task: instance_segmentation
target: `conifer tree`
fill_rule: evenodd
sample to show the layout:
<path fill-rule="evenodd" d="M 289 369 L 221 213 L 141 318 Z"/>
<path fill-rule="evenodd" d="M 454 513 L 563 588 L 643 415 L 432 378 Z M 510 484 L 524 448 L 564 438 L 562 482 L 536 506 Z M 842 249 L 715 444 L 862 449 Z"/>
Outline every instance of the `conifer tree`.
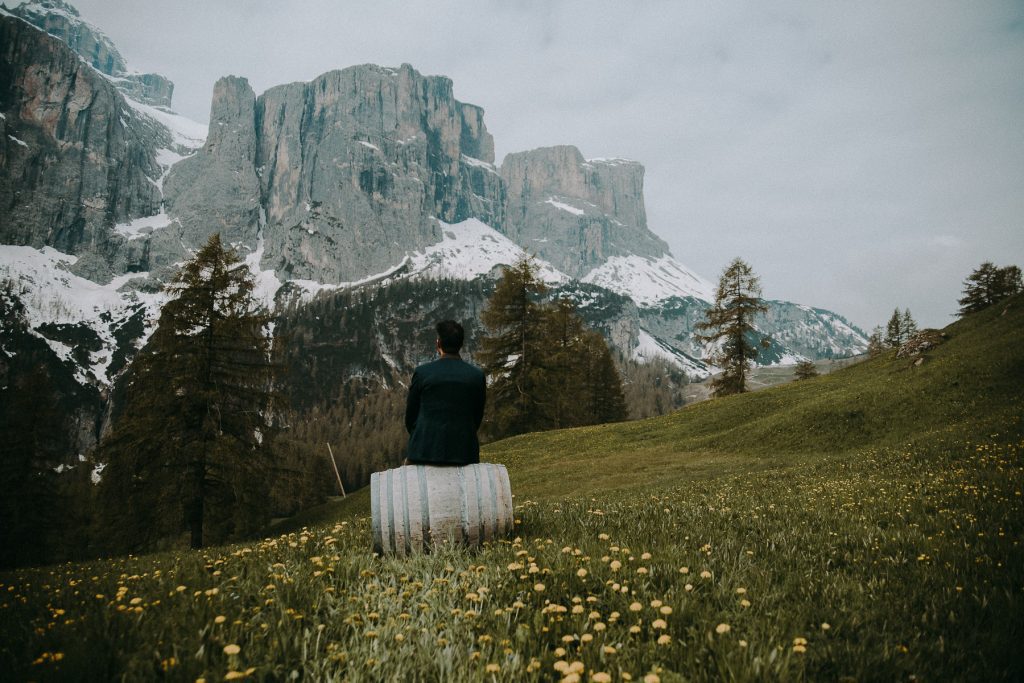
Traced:
<path fill-rule="evenodd" d="M 543 365 L 547 371 L 545 380 L 559 390 L 549 392 L 549 399 L 551 423 L 540 428 L 559 428 L 583 424 L 588 420 L 586 401 L 582 401 L 579 394 L 587 373 L 588 348 L 584 348 L 587 332 L 571 301 L 566 298 L 559 298 L 544 311 L 546 344 L 542 349 Z"/>
<path fill-rule="evenodd" d="M 507 436 L 545 428 L 550 425 L 553 408 L 547 383 L 543 344 L 544 312 L 539 299 L 548 289 L 537 276 L 535 264 L 529 258 L 524 258 L 506 269 L 481 317 L 490 334 L 481 339 L 478 359 L 489 380 L 486 422 L 487 431 L 493 436 Z"/>
<path fill-rule="evenodd" d="M 881 326 L 876 326 L 869 337 L 867 351 L 870 358 L 874 358 L 881 354 L 886 349 Z"/>
<path fill-rule="evenodd" d="M 885 344 L 891 348 L 898 348 L 902 343 L 904 337 L 903 332 L 903 317 L 897 307 L 894 311 L 886 327 Z"/>
<path fill-rule="evenodd" d="M 585 412 L 579 424 L 599 424 L 623 421 L 628 415 L 623 388 L 622 381 L 609 348 L 603 337 L 598 332 L 588 331 L 583 338 L 583 357 L 587 361 L 585 371 L 582 375 L 582 396 L 586 397 Z"/>
<path fill-rule="evenodd" d="M 901 334 L 901 344 L 906 342 L 918 332 L 918 328 L 916 322 L 912 316 L 909 308 L 906 308 L 902 316 L 900 328 Z"/>
<path fill-rule="evenodd" d="M 1024 290 L 1020 267 L 1012 265 L 1003 268 L 999 268 L 989 261 L 983 263 L 968 276 L 964 283 L 964 295 L 958 302 L 960 306 L 959 315 L 963 316 L 983 309 L 990 305 Z"/>
<path fill-rule="evenodd" d="M 706 320 L 696 325 L 696 329 L 709 332 L 696 337 L 702 342 L 721 343 L 720 350 L 712 356 L 711 362 L 724 370 L 712 383 L 713 393 L 717 396 L 746 392 L 746 379 L 749 369 L 748 364 L 757 358 L 760 349 L 768 346 L 768 338 L 763 338 L 757 343 L 758 334 L 753 325 L 754 316 L 767 310 L 767 305 L 762 301 L 759 280 L 747 263 L 738 257 L 733 260 L 720 277 L 714 305 L 705 312 Z"/>
<path fill-rule="evenodd" d="M 108 510 L 137 547 L 146 547 L 163 536 L 176 534 L 185 525 L 193 548 L 202 547 L 209 537 L 217 541 L 256 528 L 264 521 L 265 475 L 269 465 L 269 445 L 274 433 L 273 414 L 281 409 L 274 387 L 277 371 L 267 326 L 270 318 L 257 307 L 252 295 L 254 284 L 247 266 L 214 235 L 166 288 L 172 298 L 163 307 L 157 329 L 135 363 L 123 398 L 123 412 L 101 447 L 101 458 L 109 462 L 104 478 Z"/>
<path fill-rule="evenodd" d="M 813 361 L 805 360 L 798 363 L 795 368 L 795 376 L 797 380 L 806 380 L 818 376 L 818 372 Z"/>

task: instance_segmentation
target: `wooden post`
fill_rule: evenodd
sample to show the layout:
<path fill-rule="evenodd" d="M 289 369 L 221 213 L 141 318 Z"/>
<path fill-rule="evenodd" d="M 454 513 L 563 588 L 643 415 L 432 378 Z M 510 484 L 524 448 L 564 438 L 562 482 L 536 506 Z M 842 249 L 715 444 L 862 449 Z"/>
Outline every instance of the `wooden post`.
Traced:
<path fill-rule="evenodd" d="M 342 497 L 346 497 L 345 490 L 333 455 L 333 451 L 329 443 L 326 443 L 329 451 L 331 463 L 337 478 L 337 482 L 341 491 Z"/>

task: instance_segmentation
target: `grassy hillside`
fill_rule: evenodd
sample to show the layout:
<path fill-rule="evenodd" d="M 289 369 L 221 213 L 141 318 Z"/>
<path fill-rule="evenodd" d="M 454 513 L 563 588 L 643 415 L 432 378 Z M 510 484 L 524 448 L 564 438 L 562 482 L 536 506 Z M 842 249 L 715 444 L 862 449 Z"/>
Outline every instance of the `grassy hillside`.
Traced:
<path fill-rule="evenodd" d="M 0 667 L 20 679 L 100 678 L 167 679 L 450 680 L 1020 680 L 1024 669 L 1016 647 L 1024 636 L 1020 615 L 1024 602 L 1024 429 L 1022 423 L 1024 300 L 1019 298 L 949 327 L 946 340 L 919 363 L 889 355 L 810 381 L 697 405 L 665 417 L 640 422 L 525 436 L 489 445 L 484 457 L 508 465 L 517 499 L 517 537 L 478 551 L 457 549 L 409 559 L 371 557 L 367 494 L 359 492 L 290 523 L 310 525 L 253 544 L 21 571 L 0 575 Z"/>

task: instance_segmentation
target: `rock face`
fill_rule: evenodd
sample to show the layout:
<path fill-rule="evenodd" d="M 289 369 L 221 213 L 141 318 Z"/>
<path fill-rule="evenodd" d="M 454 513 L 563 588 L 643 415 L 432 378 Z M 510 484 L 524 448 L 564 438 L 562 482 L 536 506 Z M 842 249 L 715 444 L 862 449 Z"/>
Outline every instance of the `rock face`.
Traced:
<path fill-rule="evenodd" d="M 112 84 L 87 65 L 66 45 L 15 17 L 0 15 L 0 226 L 0 243 L 40 247 L 50 245 L 68 254 L 95 254 L 92 276 L 109 279 L 110 272 L 137 269 L 141 253 L 111 233 L 111 225 L 158 213 L 161 193 L 154 181 L 162 175 L 155 150 L 170 144 L 167 131 L 135 114 Z"/>
<path fill-rule="evenodd" d="M 22 4 L 9 11 L 65 43 L 95 69 L 114 78 L 117 87 L 130 97 L 143 103 L 158 106 L 170 107 L 174 84 L 159 74 L 144 74 L 129 72 L 126 62 L 113 43 L 100 29 L 83 20 L 76 8 L 61 0 L 39 0 Z"/>
<path fill-rule="evenodd" d="M 633 255 L 657 258 L 669 252 L 666 243 L 648 230 L 643 200 L 643 166 L 635 162 L 617 159 L 599 159 L 585 160 L 579 150 L 571 146 L 557 146 L 508 155 L 502 162 L 501 173 L 506 185 L 505 233 L 512 239 L 572 277 L 581 278 L 611 257 Z"/>
<path fill-rule="evenodd" d="M 167 181 L 168 210 L 190 238 L 222 228 L 254 249 L 260 228 L 257 204 L 265 210 L 263 267 L 275 270 L 281 279 L 308 279 L 326 283 L 353 281 L 395 266 L 409 253 L 441 240 L 434 217 L 453 224 L 474 216 L 491 225 L 501 225 L 504 199 L 501 180 L 493 165 L 493 140 L 484 126 L 482 109 L 454 100 L 450 79 L 419 74 L 409 64 L 396 69 L 365 65 L 327 73 L 308 83 L 296 83 L 272 88 L 256 99 L 243 79 L 222 79 L 215 90 L 208 143 L 198 154 L 176 166 Z"/>
<path fill-rule="evenodd" d="M 261 216 L 259 179 L 256 174 L 255 94 L 245 78 L 227 77 L 216 82 L 211 108 L 209 133 L 205 146 L 193 156 L 174 166 L 164 182 L 165 211 L 176 219 L 170 226 L 154 233 L 150 250 L 150 262 L 153 267 L 167 266 L 184 256 L 183 246 L 200 246 L 213 232 L 219 232 L 225 241 L 255 247 Z"/>

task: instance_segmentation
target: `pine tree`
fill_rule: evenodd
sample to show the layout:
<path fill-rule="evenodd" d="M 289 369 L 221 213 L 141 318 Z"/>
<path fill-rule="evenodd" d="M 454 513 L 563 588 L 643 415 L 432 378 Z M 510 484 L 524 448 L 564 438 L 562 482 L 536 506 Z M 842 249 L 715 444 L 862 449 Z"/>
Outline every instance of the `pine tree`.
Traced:
<path fill-rule="evenodd" d="M 813 361 L 805 360 L 798 363 L 795 368 L 795 376 L 797 380 L 806 380 L 818 376 L 818 372 Z"/>
<path fill-rule="evenodd" d="M 481 339 L 478 359 L 489 380 L 486 421 L 486 429 L 491 437 L 502 437 L 545 428 L 551 424 L 554 410 L 547 381 L 543 345 L 544 311 L 539 298 L 548 290 L 536 273 L 536 267 L 530 259 L 525 258 L 506 269 L 481 317 L 490 334 Z"/>
<path fill-rule="evenodd" d="M 583 357 L 587 362 L 581 377 L 582 383 L 580 394 L 585 398 L 585 410 L 581 420 L 575 424 L 600 424 L 623 421 L 628 417 L 622 381 L 607 343 L 599 333 L 591 331 L 586 333 L 582 341 Z"/>
<path fill-rule="evenodd" d="M 891 348 L 897 348 L 902 344 L 903 338 L 903 318 L 898 308 L 894 312 L 886 326 L 885 344 Z"/>
<path fill-rule="evenodd" d="M 990 305 L 1024 290 L 1020 267 L 1011 265 L 1003 268 L 998 268 L 991 262 L 984 262 L 968 276 L 964 283 L 963 298 L 957 300 L 960 306 L 959 315 L 963 316 L 983 309 Z"/>
<path fill-rule="evenodd" d="M 549 393 L 551 424 L 538 426 L 538 428 L 559 428 L 584 424 L 589 420 L 587 401 L 581 399 L 578 388 L 585 382 L 589 348 L 585 348 L 587 329 L 568 298 L 559 298 L 543 311 L 545 326 L 544 337 L 547 341 L 542 349 L 542 364 L 546 370 L 546 381 L 560 390 Z"/>
<path fill-rule="evenodd" d="M 916 322 L 912 316 L 908 307 L 902 315 L 900 328 L 901 334 L 901 344 L 906 342 L 918 332 L 918 328 Z"/>
<path fill-rule="evenodd" d="M 710 331 L 708 335 L 698 334 L 696 338 L 702 342 L 721 343 L 720 350 L 711 357 L 711 362 L 724 369 L 722 373 L 712 381 L 712 390 L 716 396 L 746 392 L 746 379 L 749 369 L 747 365 L 758 357 L 759 347 L 767 347 L 768 339 L 764 338 L 757 344 L 757 332 L 753 325 L 753 319 L 757 314 L 767 311 L 767 305 L 762 301 L 759 280 L 749 265 L 736 257 L 721 275 L 714 305 L 705 312 L 706 320 L 696 325 L 697 330 Z"/>
<path fill-rule="evenodd" d="M 876 326 L 869 337 L 867 351 L 870 358 L 874 358 L 881 354 L 885 350 L 886 346 L 883 338 L 883 334 L 881 326 Z"/>
<path fill-rule="evenodd" d="M 281 409 L 274 387 L 277 371 L 272 340 L 266 329 L 270 318 L 256 308 L 252 295 L 254 285 L 247 266 L 214 235 L 166 288 L 172 297 L 163 307 L 157 329 L 133 367 L 123 399 L 124 411 L 101 446 L 101 458 L 110 462 L 104 475 L 107 502 L 117 504 L 113 515 L 136 546 L 147 547 L 161 537 L 176 534 L 184 522 L 193 548 L 202 547 L 209 536 L 218 541 L 258 527 L 265 519 L 266 472 L 269 466 L 270 443 L 274 435 L 273 414 Z"/>

